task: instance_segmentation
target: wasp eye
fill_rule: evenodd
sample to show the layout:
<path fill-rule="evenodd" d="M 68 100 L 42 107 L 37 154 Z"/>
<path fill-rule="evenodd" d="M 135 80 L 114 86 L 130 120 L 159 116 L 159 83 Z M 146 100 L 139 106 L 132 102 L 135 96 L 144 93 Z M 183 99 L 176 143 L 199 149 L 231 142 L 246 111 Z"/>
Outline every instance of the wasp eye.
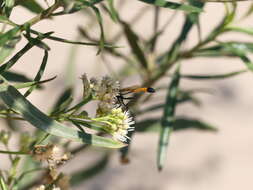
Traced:
<path fill-rule="evenodd" d="M 147 90 L 147 92 L 151 93 L 155 93 L 155 89 L 151 88 L 152 87 L 148 87 Z"/>

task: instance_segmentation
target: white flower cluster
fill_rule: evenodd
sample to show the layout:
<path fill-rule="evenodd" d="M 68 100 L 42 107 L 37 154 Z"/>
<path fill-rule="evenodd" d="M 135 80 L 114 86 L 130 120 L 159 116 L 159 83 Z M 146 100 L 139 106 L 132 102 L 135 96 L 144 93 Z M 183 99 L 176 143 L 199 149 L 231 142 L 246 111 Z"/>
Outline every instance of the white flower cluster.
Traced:
<path fill-rule="evenodd" d="M 95 118 L 92 120 L 98 121 L 102 123 L 106 124 L 103 128 L 104 130 L 112 135 L 115 140 L 120 140 L 118 141 L 126 142 L 129 138 L 127 135 L 129 131 L 133 131 L 134 129 L 135 128 L 130 126 L 134 124 L 134 121 L 132 117 L 130 116 L 129 111 L 125 111 L 125 112 L 120 108 L 113 108 L 110 113 L 105 116 Z"/>
<path fill-rule="evenodd" d="M 129 131 L 133 131 L 135 128 L 130 126 L 134 124 L 133 118 L 130 115 L 128 110 L 124 110 L 126 109 L 125 105 L 123 110 L 122 108 L 121 102 L 119 102 L 117 97 L 120 95 L 120 83 L 112 78 L 108 76 L 103 77 L 102 79 L 92 78 L 88 80 L 85 74 L 82 77 L 85 92 L 84 94 L 90 93 L 93 100 L 99 100 L 98 105 L 96 113 L 96 118 L 93 118 L 92 120 L 101 122 L 103 124 L 102 127 L 105 131 L 112 135 L 114 139 L 119 141 L 126 142 L 129 138 L 127 135 Z"/>

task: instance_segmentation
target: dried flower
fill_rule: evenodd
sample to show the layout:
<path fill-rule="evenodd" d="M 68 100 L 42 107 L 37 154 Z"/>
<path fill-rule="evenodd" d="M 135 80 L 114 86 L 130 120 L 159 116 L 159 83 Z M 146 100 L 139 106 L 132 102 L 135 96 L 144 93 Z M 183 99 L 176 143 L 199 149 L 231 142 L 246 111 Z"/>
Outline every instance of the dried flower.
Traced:
<path fill-rule="evenodd" d="M 42 182 L 43 184 L 36 188 L 35 190 L 43 190 L 47 189 L 56 190 L 69 190 L 70 188 L 70 178 L 69 176 L 62 173 L 59 173 L 56 169 L 52 168 L 54 169 L 49 169 L 46 174 L 45 177 Z"/>
<path fill-rule="evenodd" d="M 40 161 L 44 161 L 50 159 L 52 157 L 53 153 L 54 145 L 36 145 L 34 148 L 32 153 L 35 159 L 36 160 Z"/>
<path fill-rule="evenodd" d="M 41 185 L 38 187 L 34 189 L 36 190 L 46 190 L 47 189 L 45 185 Z M 49 189 L 53 190 L 61 190 L 61 188 L 57 187 L 53 187 Z"/>
<path fill-rule="evenodd" d="M 35 188 L 35 190 L 45 190 L 46 189 L 45 185 L 40 185 L 40 186 Z"/>
<path fill-rule="evenodd" d="M 91 93 L 90 84 L 89 80 L 88 79 L 86 74 L 83 74 L 81 77 L 81 79 L 83 83 L 83 99 L 85 99 L 89 97 Z"/>
<path fill-rule="evenodd" d="M 83 89 L 84 87 L 83 97 L 84 99 L 89 97 L 91 96 L 93 100 L 98 100 L 97 116 L 100 116 L 105 115 L 113 109 L 116 105 L 116 96 L 120 94 L 119 93 L 120 86 L 119 82 L 108 76 L 103 77 L 102 79 L 92 77 L 89 82 L 85 73 L 81 78 L 83 82 Z"/>
<path fill-rule="evenodd" d="M 47 161 L 49 165 L 49 168 L 54 168 L 58 165 L 60 165 L 64 163 L 68 160 L 70 156 L 67 154 L 63 154 L 60 148 L 54 145 L 36 145 L 33 150 L 32 154 L 36 160 L 41 161 Z"/>
<path fill-rule="evenodd" d="M 100 80 L 93 78 L 90 79 L 90 87 L 92 91 L 91 94 L 92 92 L 93 99 L 98 100 L 99 100 L 97 111 L 97 116 L 100 116 L 105 115 L 109 112 L 114 108 L 115 108 L 116 100 L 116 96 L 120 94 L 119 93 L 120 86 L 119 82 L 115 80 L 108 76 L 105 76 Z"/>
<path fill-rule="evenodd" d="M 128 111 L 122 112 L 124 111 L 120 108 L 115 108 L 111 110 L 111 112 L 104 116 L 98 117 L 93 119 L 93 120 L 98 121 L 105 124 L 105 125 L 102 126 L 105 131 L 112 135 L 115 140 L 120 140 L 118 141 L 127 142 L 125 141 L 130 138 L 127 136 L 128 132 L 129 131 L 133 131 L 134 129 L 134 127 L 130 127 L 130 125 L 134 124 L 133 118 L 130 115 Z"/>
<path fill-rule="evenodd" d="M 67 175 L 62 175 L 61 177 L 57 182 L 57 186 L 62 190 L 66 190 L 70 189 L 70 177 Z"/>

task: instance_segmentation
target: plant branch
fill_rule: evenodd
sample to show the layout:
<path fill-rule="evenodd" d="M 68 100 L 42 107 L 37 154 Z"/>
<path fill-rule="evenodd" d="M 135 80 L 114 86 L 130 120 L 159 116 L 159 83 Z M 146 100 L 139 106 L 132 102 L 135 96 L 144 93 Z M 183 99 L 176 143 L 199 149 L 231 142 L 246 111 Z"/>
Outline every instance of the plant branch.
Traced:
<path fill-rule="evenodd" d="M 39 14 L 24 24 L 29 24 L 30 26 L 35 24 L 40 21 L 44 19 L 50 18 L 51 14 L 57 9 L 61 6 L 61 4 L 59 0 L 56 0 L 54 4 L 50 7 Z"/>

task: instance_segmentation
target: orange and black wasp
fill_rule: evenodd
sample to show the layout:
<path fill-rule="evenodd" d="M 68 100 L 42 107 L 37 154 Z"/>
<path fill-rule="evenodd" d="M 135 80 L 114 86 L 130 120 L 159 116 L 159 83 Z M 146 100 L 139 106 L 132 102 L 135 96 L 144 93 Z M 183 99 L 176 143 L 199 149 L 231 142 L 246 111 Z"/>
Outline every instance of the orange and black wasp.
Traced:
<path fill-rule="evenodd" d="M 119 93 L 120 94 L 116 96 L 118 102 L 120 106 L 123 106 L 123 108 L 127 109 L 127 105 L 125 104 L 124 100 L 130 100 L 134 98 L 135 97 L 125 97 L 125 95 L 132 93 L 146 92 L 149 93 L 155 93 L 155 89 L 151 87 L 142 87 L 135 85 L 136 86 L 125 87 L 127 88 L 120 89 Z"/>

